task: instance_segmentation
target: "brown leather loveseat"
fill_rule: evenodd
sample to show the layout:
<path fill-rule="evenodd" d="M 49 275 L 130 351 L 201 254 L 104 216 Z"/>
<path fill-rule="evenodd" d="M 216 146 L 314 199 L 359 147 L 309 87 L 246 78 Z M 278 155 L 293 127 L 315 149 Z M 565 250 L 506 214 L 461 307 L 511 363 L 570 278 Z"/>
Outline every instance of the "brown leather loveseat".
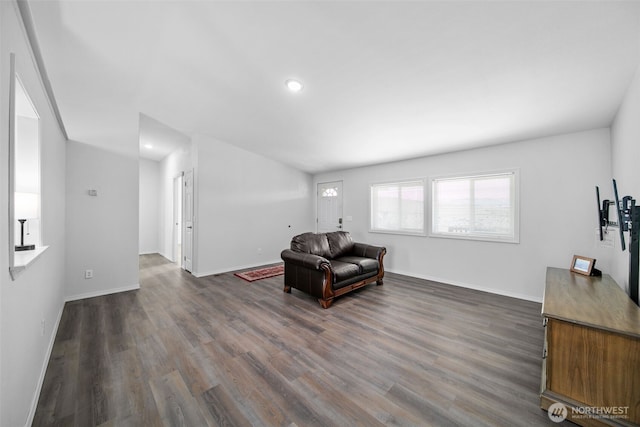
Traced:
<path fill-rule="evenodd" d="M 383 258 L 386 253 L 386 248 L 354 242 L 348 232 L 339 231 L 327 233 L 306 233 L 292 237 L 291 249 L 282 250 L 281 257 L 285 263 L 284 292 L 290 293 L 293 287 L 317 298 L 323 308 L 328 308 L 336 297 L 373 282 L 382 285 L 384 273 Z"/>

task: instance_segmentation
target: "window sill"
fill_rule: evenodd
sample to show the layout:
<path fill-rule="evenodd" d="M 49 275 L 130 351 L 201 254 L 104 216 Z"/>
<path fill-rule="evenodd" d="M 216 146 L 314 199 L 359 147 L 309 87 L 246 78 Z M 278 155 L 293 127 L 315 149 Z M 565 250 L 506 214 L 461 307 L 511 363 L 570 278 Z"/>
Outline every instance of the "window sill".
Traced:
<path fill-rule="evenodd" d="M 47 250 L 50 246 L 42 246 L 32 250 L 28 251 L 24 251 L 14 252 L 14 265 L 9 268 L 12 280 L 16 280 L 16 279 L 20 273 L 28 268 L 31 264 L 35 262 L 37 258 Z"/>
<path fill-rule="evenodd" d="M 427 234 L 423 232 L 413 232 L 397 230 L 386 230 L 372 229 L 368 229 L 369 233 L 391 234 L 395 235 L 416 236 L 423 237 L 427 236 Z"/>
<path fill-rule="evenodd" d="M 450 233 L 452 234 L 438 233 L 431 233 L 427 236 L 434 238 L 440 238 L 458 240 L 480 241 L 485 242 L 507 243 L 512 244 L 519 244 L 519 237 L 496 237 L 480 235 L 458 234 Z"/>

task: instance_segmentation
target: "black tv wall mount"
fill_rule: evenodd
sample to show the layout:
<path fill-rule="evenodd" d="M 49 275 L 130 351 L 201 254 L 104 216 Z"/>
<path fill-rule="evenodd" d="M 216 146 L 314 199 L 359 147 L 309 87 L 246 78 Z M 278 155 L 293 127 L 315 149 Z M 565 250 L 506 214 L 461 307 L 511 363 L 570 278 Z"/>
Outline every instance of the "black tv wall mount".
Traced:
<path fill-rule="evenodd" d="M 612 226 L 617 225 L 619 229 L 620 240 L 622 250 L 625 252 L 626 248 L 624 232 L 629 231 L 629 251 L 630 255 L 629 268 L 629 291 L 631 299 L 639 306 L 639 297 L 640 243 L 640 206 L 636 206 L 636 200 L 630 196 L 624 196 L 621 201 L 618 195 L 617 181 L 613 179 L 613 185 L 615 202 L 604 199 L 601 206 L 599 189 L 596 185 L 600 238 L 601 242 L 604 238 L 604 231 L 610 225 Z M 614 202 L 618 220 L 618 224 L 609 223 L 609 208 Z"/>

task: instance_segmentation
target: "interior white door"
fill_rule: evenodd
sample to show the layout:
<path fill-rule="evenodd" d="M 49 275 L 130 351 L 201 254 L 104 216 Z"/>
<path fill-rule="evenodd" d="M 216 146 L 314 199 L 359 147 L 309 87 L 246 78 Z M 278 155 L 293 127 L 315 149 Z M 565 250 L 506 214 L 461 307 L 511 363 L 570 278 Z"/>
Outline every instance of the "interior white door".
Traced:
<path fill-rule="evenodd" d="M 343 229 L 342 206 L 342 181 L 335 181 L 337 182 L 318 183 L 317 190 L 317 233 L 336 231 Z"/>
<path fill-rule="evenodd" d="M 182 193 L 183 183 L 183 173 L 174 178 L 174 199 L 173 222 L 173 261 L 182 267 L 183 267 L 182 245 L 182 233 L 183 227 L 182 223 L 183 205 L 183 197 Z"/>
<path fill-rule="evenodd" d="M 193 169 L 185 172 L 183 179 L 183 214 L 182 216 L 184 228 L 183 233 L 183 245 L 182 249 L 183 255 L 183 261 L 182 268 L 189 272 L 193 271 L 192 270 L 193 244 L 194 211 Z"/>

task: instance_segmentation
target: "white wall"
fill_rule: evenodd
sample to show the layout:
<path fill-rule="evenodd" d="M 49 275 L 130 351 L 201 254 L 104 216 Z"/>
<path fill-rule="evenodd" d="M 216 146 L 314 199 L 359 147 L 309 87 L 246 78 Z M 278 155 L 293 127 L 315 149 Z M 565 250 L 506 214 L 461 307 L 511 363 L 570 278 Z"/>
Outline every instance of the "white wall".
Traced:
<path fill-rule="evenodd" d="M 617 182 L 620 197 L 630 195 L 636 199 L 636 203 L 640 204 L 640 68 L 638 68 L 630 87 L 611 127 L 612 151 L 612 165 L 613 177 Z M 616 246 L 615 261 L 613 267 L 613 277 L 622 288 L 628 291 L 629 251 L 622 252 L 619 245 Z M 625 238 L 629 243 L 629 236 L 627 232 Z M 609 182 L 608 187 L 612 187 Z"/>
<path fill-rule="evenodd" d="M 161 185 L 160 163 L 152 160 L 140 158 L 139 165 L 139 254 L 160 253 L 159 236 L 161 203 L 160 205 Z"/>
<path fill-rule="evenodd" d="M 193 140 L 197 158 L 195 186 L 197 195 L 196 217 L 195 221 L 197 256 L 194 268 L 196 276 L 200 276 L 281 261 L 279 252 L 289 247 L 291 236 L 314 229 L 312 208 L 313 202 L 312 179 L 310 175 L 259 155 L 244 150 L 206 136 L 195 136 Z"/>
<path fill-rule="evenodd" d="M 0 408 L 0 426 L 30 425 L 64 303 L 65 263 L 65 142 L 45 93 L 35 65 L 15 3 L 2 1 L 0 5 L 0 117 L 1 122 L 0 145 L 1 182 L 0 189 Z M 50 247 L 13 282 L 9 276 L 8 255 L 8 170 L 8 135 L 7 128 L 8 108 L 9 52 L 15 52 L 18 73 L 41 118 L 42 228 L 42 241 Z M 44 321 L 44 332 L 41 328 Z"/>
<path fill-rule="evenodd" d="M 68 300 L 78 299 L 138 288 L 138 217 L 138 188 L 139 182 L 138 159 L 127 157 L 77 142 L 69 141 L 67 145 L 67 173 L 66 180 L 67 198 L 67 241 L 66 276 L 67 280 L 66 295 Z M 94 273 L 93 279 L 84 279 L 84 271 L 91 268 Z M 88 196 L 88 189 L 97 189 L 97 197 Z"/>
<path fill-rule="evenodd" d="M 608 272 L 610 253 L 596 245 L 594 232 L 597 226 L 594 185 L 606 185 L 610 174 L 609 158 L 610 145 L 608 128 L 593 131 L 546 138 L 368 167 L 322 174 L 314 176 L 314 183 L 340 180 L 344 182 L 344 217 L 353 216 L 353 222 L 345 222 L 345 230 L 352 232 L 355 240 L 387 246 L 385 268 L 390 271 L 537 301 L 542 299 L 547 265 L 568 268 L 573 255 L 577 254 L 597 258 L 597 266 Z M 368 232 L 369 198 L 370 183 L 441 175 L 501 170 L 516 167 L 520 170 L 520 244 L 514 244 L 372 233 Z"/>
<path fill-rule="evenodd" d="M 174 179 L 181 173 L 193 168 L 192 156 L 190 143 L 185 143 L 182 148 L 173 152 L 167 156 L 160 162 L 159 191 L 160 196 L 159 227 L 158 231 L 159 249 L 159 253 L 171 261 L 175 261 L 173 250 L 174 212 L 173 200 L 174 194 Z"/>

